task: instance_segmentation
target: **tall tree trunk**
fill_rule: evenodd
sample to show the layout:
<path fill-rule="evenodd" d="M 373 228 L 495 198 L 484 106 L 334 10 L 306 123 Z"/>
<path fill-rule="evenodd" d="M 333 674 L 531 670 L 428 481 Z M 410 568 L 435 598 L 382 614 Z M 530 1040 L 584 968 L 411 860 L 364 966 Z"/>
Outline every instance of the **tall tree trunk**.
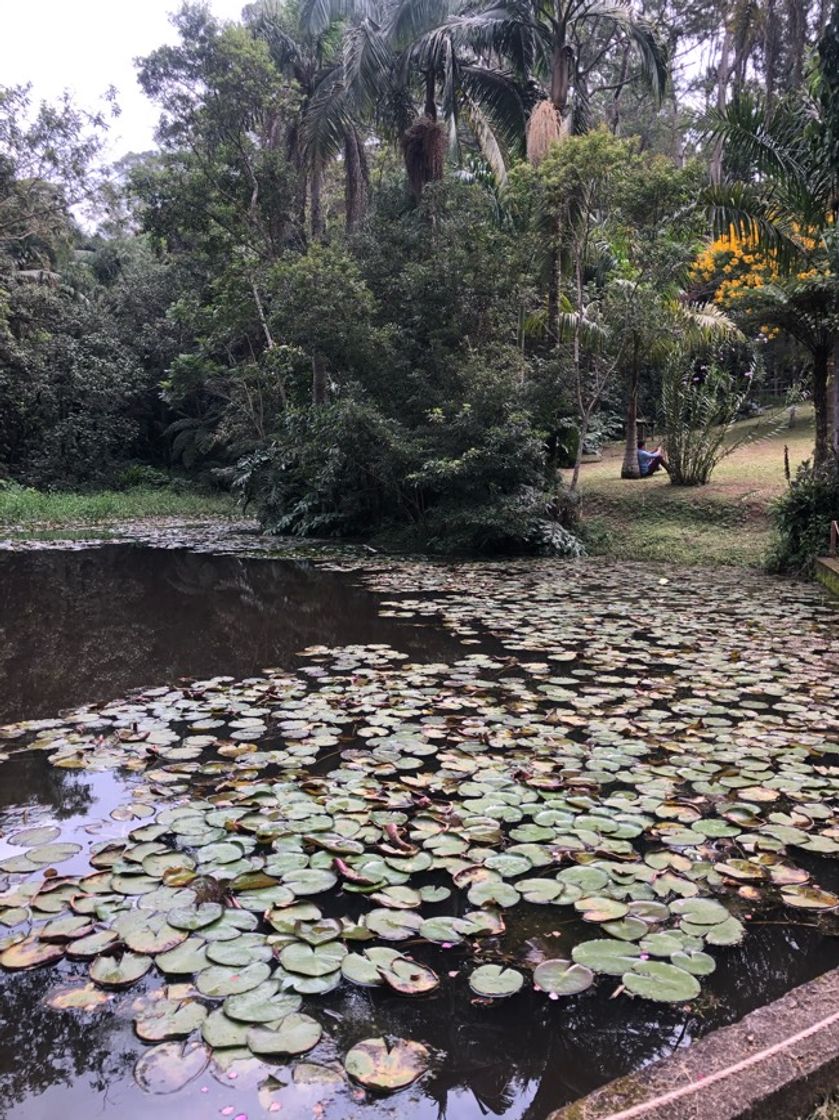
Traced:
<path fill-rule="evenodd" d="M 320 163 L 315 163 L 311 170 L 310 181 L 310 229 L 312 238 L 316 241 L 321 240 L 325 231 L 325 226 L 322 208 L 323 171 Z"/>
<path fill-rule="evenodd" d="M 574 54 L 572 48 L 564 43 L 556 43 L 553 50 L 551 73 L 550 96 L 552 103 L 563 119 L 567 112 L 574 62 Z"/>
<path fill-rule="evenodd" d="M 363 219 L 367 209 L 369 178 L 367 162 L 362 141 L 355 128 L 350 127 L 345 136 L 345 210 L 346 230 L 352 233 Z"/>
<path fill-rule="evenodd" d="M 717 108 L 719 112 L 724 112 L 727 101 L 727 90 L 730 74 L 730 59 L 732 44 L 732 36 L 727 27 L 724 34 L 717 76 Z M 722 168 L 723 142 L 721 138 L 715 144 L 710 163 L 710 177 L 713 184 L 719 185 L 722 179 Z"/>
<path fill-rule="evenodd" d="M 638 364 L 638 343 L 636 339 L 633 348 L 633 359 L 628 378 L 627 395 L 626 432 L 624 457 L 621 472 L 621 479 L 637 479 L 641 478 L 638 454 L 638 428 L 637 424 L 638 414 L 639 373 Z"/>
<path fill-rule="evenodd" d="M 767 110 L 771 111 L 773 106 L 778 85 L 779 39 L 778 28 L 777 0 L 766 0 L 766 7 L 764 27 L 764 69 L 766 102 Z"/>
<path fill-rule="evenodd" d="M 627 79 L 629 59 L 629 46 L 624 47 L 621 63 L 621 67 L 618 82 L 610 104 L 607 109 L 607 117 L 610 130 L 614 135 L 618 135 L 620 128 L 620 103 Z"/>
<path fill-rule="evenodd" d="M 312 358 L 312 404 L 317 407 L 326 403 L 327 397 L 328 382 L 326 365 L 323 358 L 319 353 L 315 352 Z"/>
<path fill-rule="evenodd" d="M 814 463 L 816 467 L 824 466 L 828 459 L 830 443 L 829 432 L 829 399 L 828 390 L 830 367 L 833 350 L 831 344 L 815 349 L 813 356 L 813 398 L 815 414 L 815 432 Z"/>
<path fill-rule="evenodd" d="M 834 455 L 839 459 L 839 335 L 834 341 L 828 393 L 827 422 L 828 426 L 828 439 Z"/>
<path fill-rule="evenodd" d="M 791 91 L 798 91 L 803 85 L 804 64 L 807 36 L 807 12 L 805 3 L 801 0 L 786 0 L 787 18 L 787 36 L 789 63 L 787 88 Z"/>

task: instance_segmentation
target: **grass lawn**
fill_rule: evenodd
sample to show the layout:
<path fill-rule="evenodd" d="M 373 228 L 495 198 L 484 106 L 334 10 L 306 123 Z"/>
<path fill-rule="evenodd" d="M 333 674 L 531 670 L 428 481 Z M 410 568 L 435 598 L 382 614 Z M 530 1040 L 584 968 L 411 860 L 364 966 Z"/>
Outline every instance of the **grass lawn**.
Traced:
<path fill-rule="evenodd" d="M 44 492 L 28 488 L 11 487 L 0 490 L 0 526 L 9 529 L 55 528 L 159 517 L 234 517 L 238 511 L 228 495 L 179 494 L 169 490 L 140 488 L 123 491 L 103 491 L 88 493 L 60 492 Z"/>
<path fill-rule="evenodd" d="M 732 442 L 747 432 L 753 437 L 735 450 L 717 467 L 709 484 L 702 487 L 674 487 L 664 472 L 643 480 L 621 480 L 620 473 L 624 445 L 607 445 L 601 461 L 583 465 L 580 482 L 585 523 L 590 536 L 589 551 L 617 559 L 644 559 L 688 564 L 760 566 L 772 537 L 768 507 L 785 490 L 784 445 L 788 446 L 792 471 L 811 455 L 814 437 L 813 410 L 799 407 L 795 427 L 777 430 L 778 418 L 740 421 L 731 437 Z"/>

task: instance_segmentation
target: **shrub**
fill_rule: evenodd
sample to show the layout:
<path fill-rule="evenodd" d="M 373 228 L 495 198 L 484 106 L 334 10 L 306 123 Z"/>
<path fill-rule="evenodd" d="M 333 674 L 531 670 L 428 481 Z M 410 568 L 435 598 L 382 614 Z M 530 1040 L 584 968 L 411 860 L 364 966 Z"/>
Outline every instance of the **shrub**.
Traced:
<path fill-rule="evenodd" d="M 830 523 L 839 519 L 839 459 L 835 455 L 821 468 L 815 469 L 811 463 L 802 464 L 785 495 L 776 502 L 773 513 L 776 530 L 776 538 L 770 557 L 770 568 L 776 571 L 804 575 L 811 575 L 816 557 L 826 554 L 828 548 Z"/>
<path fill-rule="evenodd" d="M 491 375 L 461 371 L 465 398 L 448 413 L 432 408 L 422 426 L 411 428 L 385 415 L 375 403 L 358 395 L 347 395 L 325 406 L 288 411 L 271 444 L 241 460 L 234 487 L 247 504 L 252 503 L 265 529 L 284 535 L 382 538 L 400 547 L 420 547 L 436 552 L 462 553 L 537 552 L 579 556 L 581 547 L 559 507 L 543 489 L 543 438 L 511 402 L 507 386 Z"/>

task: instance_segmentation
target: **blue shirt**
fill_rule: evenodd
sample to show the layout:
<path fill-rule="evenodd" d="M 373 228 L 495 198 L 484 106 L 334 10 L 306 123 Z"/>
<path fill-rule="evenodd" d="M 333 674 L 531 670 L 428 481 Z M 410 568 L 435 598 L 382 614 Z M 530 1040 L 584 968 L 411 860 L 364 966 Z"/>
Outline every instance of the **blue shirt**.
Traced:
<path fill-rule="evenodd" d="M 638 458 L 641 477 L 645 477 L 650 474 L 653 464 L 658 458 L 657 454 L 638 448 Z"/>

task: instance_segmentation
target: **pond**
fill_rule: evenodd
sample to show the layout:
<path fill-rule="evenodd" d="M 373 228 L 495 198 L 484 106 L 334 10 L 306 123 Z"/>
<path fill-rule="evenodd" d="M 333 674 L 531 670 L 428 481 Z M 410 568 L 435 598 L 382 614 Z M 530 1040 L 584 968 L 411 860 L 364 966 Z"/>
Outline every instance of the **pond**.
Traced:
<path fill-rule="evenodd" d="M 742 572 L 654 571 L 638 566 L 533 562 L 440 564 L 369 557 L 275 559 L 248 536 L 190 543 L 188 534 L 159 546 L 128 544 L 0 552 L 0 1117 L 105 1116 L 366 1117 L 536 1120 L 615 1076 L 638 1068 L 839 963 L 839 777 L 837 611 L 816 590 Z"/>

